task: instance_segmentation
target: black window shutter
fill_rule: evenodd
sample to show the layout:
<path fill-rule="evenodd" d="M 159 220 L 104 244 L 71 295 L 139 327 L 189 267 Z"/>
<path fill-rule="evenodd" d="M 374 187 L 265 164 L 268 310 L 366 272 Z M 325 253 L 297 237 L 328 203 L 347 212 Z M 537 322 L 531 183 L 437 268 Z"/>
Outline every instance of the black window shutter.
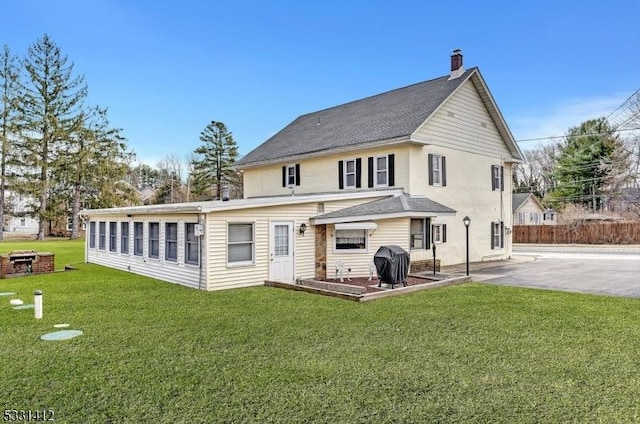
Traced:
<path fill-rule="evenodd" d="M 428 183 L 429 185 L 433 185 L 433 163 L 432 165 L 433 160 L 433 156 L 432 154 L 428 154 Z"/>
<path fill-rule="evenodd" d="M 447 226 L 448 225 L 444 224 L 442 226 L 442 241 L 443 243 L 447 241 Z"/>
<path fill-rule="evenodd" d="M 446 157 L 442 156 L 441 157 L 441 164 L 442 182 L 442 186 L 446 186 Z"/>
<path fill-rule="evenodd" d="M 504 191 L 504 167 L 502 166 L 500 166 L 500 190 L 503 191 Z"/>
<path fill-rule="evenodd" d="M 295 167 L 295 172 L 296 186 L 299 186 L 300 184 L 300 164 L 296 164 Z"/>
<path fill-rule="evenodd" d="M 357 158 L 356 161 L 355 166 L 356 164 L 356 188 L 361 188 L 361 173 L 362 175 L 361 168 L 361 158 Z"/>
<path fill-rule="evenodd" d="M 374 175 L 373 170 L 374 158 L 369 156 L 368 161 L 368 187 L 370 187 L 370 188 L 374 186 Z"/>
<path fill-rule="evenodd" d="M 338 175 L 339 189 L 344 189 L 344 185 L 343 176 L 344 178 L 343 169 L 343 161 L 339 161 L 338 164 Z"/>
<path fill-rule="evenodd" d="M 284 166 L 282 168 L 282 187 L 287 187 L 287 168 L 288 167 Z"/>
<path fill-rule="evenodd" d="M 502 221 L 500 224 L 500 248 L 503 248 L 504 246 L 504 224 Z"/>
<path fill-rule="evenodd" d="M 395 184 L 394 171 L 394 154 L 389 154 L 388 157 L 388 186 L 394 186 Z"/>

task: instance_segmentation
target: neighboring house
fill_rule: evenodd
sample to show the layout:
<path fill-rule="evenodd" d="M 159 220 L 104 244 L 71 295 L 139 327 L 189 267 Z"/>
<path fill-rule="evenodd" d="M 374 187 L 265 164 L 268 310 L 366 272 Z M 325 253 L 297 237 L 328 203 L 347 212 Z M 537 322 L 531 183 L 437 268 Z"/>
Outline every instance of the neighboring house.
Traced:
<path fill-rule="evenodd" d="M 29 204 L 33 202 L 33 198 L 13 190 L 8 185 L 5 189 L 5 205 L 10 207 L 5 210 L 3 229 L 4 233 L 10 233 L 17 236 L 35 236 L 38 232 L 38 219 L 29 216 Z"/>
<path fill-rule="evenodd" d="M 355 276 L 368 276 L 373 256 L 381 245 L 396 244 L 411 252 L 411 263 L 429 261 L 434 243 L 442 265 L 465 262 L 465 228 L 461 219 L 470 216 L 470 261 L 508 258 L 511 254 L 511 176 L 513 164 L 522 161 L 522 155 L 477 67 L 464 71 L 460 50 L 453 53 L 449 75 L 305 115 L 304 114 L 236 163 L 243 175 L 245 199 L 83 211 L 88 223 L 86 261 L 209 290 L 262 284 L 267 279 L 292 282 L 297 278 L 331 278 L 340 262 Z"/>
<path fill-rule="evenodd" d="M 533 193 L 514 193 L 512 196 L 512 201 L 513 221 L 514 225 L 553 225 L 557 224 L 557 213 L 553 210 L 545 209 L 541 203 Z"/>

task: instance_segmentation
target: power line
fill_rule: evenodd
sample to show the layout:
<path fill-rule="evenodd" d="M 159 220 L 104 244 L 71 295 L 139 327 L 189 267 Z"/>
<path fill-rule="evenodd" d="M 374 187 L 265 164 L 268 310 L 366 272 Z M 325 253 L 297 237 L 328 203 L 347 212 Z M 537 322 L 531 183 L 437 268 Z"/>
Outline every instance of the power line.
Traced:
<path fill-rule="evenodd" d="M 611 115 L 619 109 L 620 109 L 626 104 L 635 96 L 639 93 L 640 93 L 640 88 L 633 93 L 621 104 L 608 115 L 606 116 L 608 117 L 604 118 L 608 120 Z"/>
<path fill-rule="evenodd" d="M 571 135 L 551 136 L 535 138 L 517 140 L 515 141 L 519 143 L 524 142 L 536 141 L 556 139 L 569 138 L 567 137 L 577 138 L 608 135 L 611 133 L 595 133 L 593 134 Z M 640 130 L 640 127 L 635 127 L 633 128 L 619 129 L 615 130 L 616 132 L 629 131 Z"/>

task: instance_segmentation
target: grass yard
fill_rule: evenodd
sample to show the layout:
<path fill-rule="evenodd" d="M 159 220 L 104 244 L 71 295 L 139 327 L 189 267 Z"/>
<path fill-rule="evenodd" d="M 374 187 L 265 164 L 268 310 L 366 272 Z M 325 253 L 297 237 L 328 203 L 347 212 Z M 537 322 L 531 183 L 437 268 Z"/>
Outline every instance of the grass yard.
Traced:
<path fill-rule="evenodd" d="M 56 422 L 105 423 L 284 422 L 288 423 L 447 422 L 632 422 L 640 420 L 640 304 L 637 300 L 473 284 L 454 286 L 360 304 L 310 294 L 264 287 L 216 292 L 203 292 L 97 266 L 79 264 L 79 270 L 0 281 L 0 291 L 15 291 L 29 303 L 36 288 L 44 291 L 44 319 L 35 321 L 32 310 L 12 311 L 7 297 L 0 297 L 0 401 L 5 409 L 54 410 Z M 56 323 L 71 323 L 71 329 L 84 330 L 84 335 L 68 341 L 44 342 L 38 336 L 51 331 Z M 42 250 L 56 251 L 77 244 L 77 253 L 67 252 L 69 262 L 82 262 L 82 243 L 44 242 Z M 15 249 L 3 242 L 0 246 L 7 251 Z"/>

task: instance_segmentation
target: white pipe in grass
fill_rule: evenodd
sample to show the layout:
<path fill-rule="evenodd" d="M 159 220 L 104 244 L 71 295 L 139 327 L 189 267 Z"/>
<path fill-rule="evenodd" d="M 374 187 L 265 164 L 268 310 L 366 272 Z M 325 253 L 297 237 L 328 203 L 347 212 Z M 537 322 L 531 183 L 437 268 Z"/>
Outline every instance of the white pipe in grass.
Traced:
<path fill-rule="evenodd" d="M 38 290 L 37 289 L 34 293 L 35 318 L 40 320 L 43 316 L 43 300 L 42 291 Z"/>

